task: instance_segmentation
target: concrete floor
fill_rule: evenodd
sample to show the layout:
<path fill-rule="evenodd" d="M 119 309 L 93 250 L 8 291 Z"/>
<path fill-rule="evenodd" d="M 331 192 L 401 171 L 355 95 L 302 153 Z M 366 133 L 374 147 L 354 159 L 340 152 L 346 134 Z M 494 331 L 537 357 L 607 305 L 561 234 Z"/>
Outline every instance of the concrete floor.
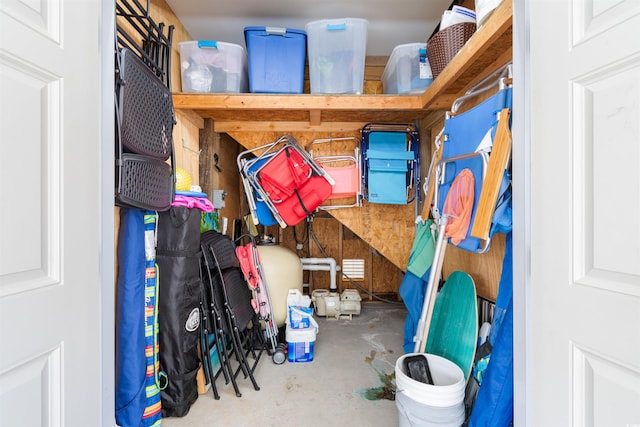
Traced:
<path fill-rule="evenodd" d="M 402 305 L 363 303 L 360 315 L 354 316 L 352 320 L 344 319 L 337 320 L 314 316 L 320 327 L 314 346 L 314 360 L 310 362 L 274 364 L 268 355 L 264 354 L 255 371 L 255 377 L 260 388 L 259 392 L 254 390 L 249 379 L 238 379 L 242 397 L 236 397 L 230 384 L 226 386 L 221 378 L 216 383 L 222 397 L 216 401 L 210 391 L 201 395 L 184 418 L 165 418 L 162 422 L 163 427 L 258 426 L 345 426 L 349 425 L 398 427 L 399 418 L 395 402 L 383 397 L 395 389 L 395 362 L 402 355 L 403 329 L 406 311 Z"/>

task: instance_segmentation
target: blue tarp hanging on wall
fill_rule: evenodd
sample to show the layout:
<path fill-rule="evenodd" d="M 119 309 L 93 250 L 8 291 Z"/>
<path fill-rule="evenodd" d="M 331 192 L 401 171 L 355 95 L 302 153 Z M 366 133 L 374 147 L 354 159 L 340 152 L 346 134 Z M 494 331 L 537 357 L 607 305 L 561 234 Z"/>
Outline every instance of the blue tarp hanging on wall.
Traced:
<path fill-rule="evenodd" d="M 492 346 L 491 356 L 469 420 L 469 427 L 506 427 L 511 425 L 513 420 L 513 305 L 512 301 L 513 281 L 512 256 L 512 236 L 510 231 L 506 238 L 506 246 L 502 272 L 491 331 L 488 339 Z"/>
<path fill-rule="evenodd" d="M 408 263 L 407 270 L 399 289 L 399 293 L 406 306 L 408 312 L 405 323 L 404 332 L 404 344 L 403 346 L 405 353 L 413 353 L 415 344 L 413 340 L 421 314 L 430 272 L 430 268 L 433 260 L 435 248 L 434 237 L 431 230 L 432 224 L 431 219 L 417 221 L 416 231 Z"/>
<path fill-rule="evenodd" d="M 421 278 L 408 271 L 406 273 L 400 286 L 399 293 L 407 309 L 407 315 L 404 327 L 404 341 L 403 348 L 405 353 L 413 353 L 415 344 L 413 338 L 414 338 L 421 314 L 430 272 L 429 267 Z"/>

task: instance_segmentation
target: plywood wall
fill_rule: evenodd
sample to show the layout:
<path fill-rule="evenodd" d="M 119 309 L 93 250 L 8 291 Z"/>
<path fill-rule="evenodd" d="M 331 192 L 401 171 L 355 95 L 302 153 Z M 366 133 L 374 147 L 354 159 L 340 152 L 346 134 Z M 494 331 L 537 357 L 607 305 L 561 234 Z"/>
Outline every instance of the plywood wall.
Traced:
<path fill-rule="evenodd" d="M 234 220 L 241 218 L 240 189 L 240 178 L 236 160 L 240 149 L 236 141 L 226 134 L 217 133 L 213 131 L 213 123 L 211 119 L 206 119 L 200 133 L 200 144 L 201 148 L 200 157 L 200 180 L 203 191 L 213 200 L 212 194 L 214 190 L 225 191 L 224 206 L 220 211 L 220 215 L 228 220 L 228 235 L 232 235 L 233 230 L 231 226 Z"/>

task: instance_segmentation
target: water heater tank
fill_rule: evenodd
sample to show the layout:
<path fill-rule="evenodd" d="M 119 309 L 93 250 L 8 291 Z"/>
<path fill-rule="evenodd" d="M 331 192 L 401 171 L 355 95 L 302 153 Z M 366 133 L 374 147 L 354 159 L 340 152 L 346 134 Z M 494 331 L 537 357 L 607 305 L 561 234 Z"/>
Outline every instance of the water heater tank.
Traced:
<path fill-rule="evenodd" d="M 287 296 L 290 289 L 298 289 L 302 294 L 303 290 L 303 272 L 301 260 L 293 251 L 284 247 L 276 245 L 258 245 L 257 247 L 272 305 L 272 314 L 279 328 L 285 326 L 287 311 Z"/>

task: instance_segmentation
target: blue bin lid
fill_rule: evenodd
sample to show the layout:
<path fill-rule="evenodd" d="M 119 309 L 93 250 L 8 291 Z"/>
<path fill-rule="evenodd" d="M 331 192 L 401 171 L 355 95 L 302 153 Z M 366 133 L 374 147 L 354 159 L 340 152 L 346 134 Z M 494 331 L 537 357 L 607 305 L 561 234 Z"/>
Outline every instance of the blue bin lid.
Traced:
<path fill-rule="evenodd" d="M 267 26 L 248 26 L 244 28 L 245 38 L 249 32 L 256 32 L 260 33 L 264 35 L 297 36 L 301 36 L 306 38 L 306 32 L 303 30 L 287 28 L 283 27 Z"/>

